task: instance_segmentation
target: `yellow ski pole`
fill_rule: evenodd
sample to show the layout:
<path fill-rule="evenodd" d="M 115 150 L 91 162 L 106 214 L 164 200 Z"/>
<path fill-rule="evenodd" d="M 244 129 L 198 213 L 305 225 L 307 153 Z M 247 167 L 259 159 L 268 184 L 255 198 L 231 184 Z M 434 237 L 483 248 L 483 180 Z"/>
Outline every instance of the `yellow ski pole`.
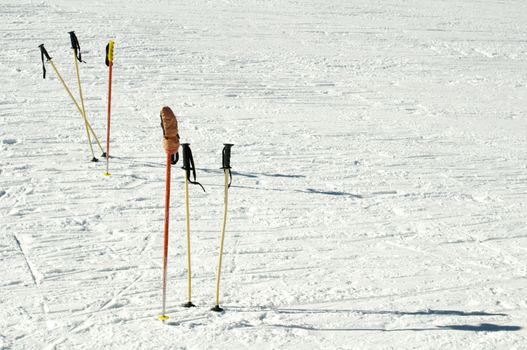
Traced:
<path fill-rule="evenodd" d="M 188 186 L 189 182 L 193 184 L 199 184 L 205 192 L 203 186 L 194 180 L 196 180 L 196 173 L 195 166 L 190 146 L 188 143 L 181 144 L 182 148 L 183 168 L 185 172 L 185 189 L 186 211 L 186 221 L 187 255 L 188 286 L 188 302 L 182 305 L 185 307 L 195 307 L 191 300 L 192 290 L 191 275 L 191 250 L 190 227 L 190 221 L 189 198 Z M 193 171 L 194 181 L 190 180 L 190 172 Z"/>
<path fill-rule="evenodd" d="M 220 248 L 216 281 L 216 305 L 210 310 L 217 312 L 222 312 L 225 310 L 219 306 L 219 295 L 220 281 L 222 262 L 222 258 L 224 247 L 224 242 L 227 218 L 228 190 L 230 186 L 229 179 L 232 179 L 230 161 L 231 152 L 231 148 L 234 144 L 224 144 L 224 148 L 222 154 L 222 168 L 224 171 L 224 177 L 225 181 L 224 186 L 224 212 L 220 243 Z"/>
<path fill-rule="evenodd" d="M 182 306 L 186 307 L 195 307 L 191 300 L 192 291 L 191 282 L 191 255 L 190 226 L 190 222 L 189 215 L 190 217 L 189 204 L 188 178 L 189 177 L 185 176 L 185 190 L 186 212 L 186 230 L 187 246 L 187 250 L 188 254 L 187 255 L 188 277 L 188 302 Z"/>
<path fill-rule="evenodd" d="M 88 141 L 92 156 L 92 160 L 96 159 L 94 155 L 90 137 L 88 129 L 92 130 L 88 121 L 87 121 L 81 108 L 71 92 L 67 85 L 58 71 L 55 65 L 44 46 L 42 43 L 39 47 L 41 51 L 41 55 L 43 68 L 43 77 L 45 78 L 46 73 L 44 61 L 44 56 L 49 64 L 50 64 L 58 78 L 61 83 L 72 100 L 84 121 Z"/>
<path fill-rule="evenodd" d="M 83 62 L 81 58 L 80 46 L 77 38 L 74 31 L 69 32 L 74 56 L 74 62 L 76 73 L 77 82 L 79 91 L 83 116 L 86 126 L 86 128 L 90 130 L 104 157 L 105 156 L 104 151 L 95 133 L 89 124 L 87 119 L 85 107 L 84 102 L 83 93 L 80 80 L 80 76 L 78 64 L 77 60 Z M 97 162 L 97 158 L 93 157 L 92 161 Z M 90 148 L 91 146 L 91 140 L 88 134 L 88 138 L 90 139 Z"/>

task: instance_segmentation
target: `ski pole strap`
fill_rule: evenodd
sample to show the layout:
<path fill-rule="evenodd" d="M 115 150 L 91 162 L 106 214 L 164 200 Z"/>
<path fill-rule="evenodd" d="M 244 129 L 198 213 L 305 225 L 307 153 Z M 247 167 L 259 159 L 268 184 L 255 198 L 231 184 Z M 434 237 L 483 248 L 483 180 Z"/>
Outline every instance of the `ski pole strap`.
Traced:
<path fill-rule="evenodd" d="M 81 62 L 85 63 L 86 62 L 82 60 L 81 56 L 80 45 L 78 40 L 76 36 L 74 31 L 71 31 L 70 33 L 69 31 L 72 48 L 74 50 L 78 61 Z"/>
<path fill-rule="evenodd" d="M 227 169 L 229 173 L 230 180 L 228 185 L 229 189 L 232 183 L 232 176 L 230 163 L 231 153 L 231 149 L 233 145 L 234 144 L 224 144 L 224 147 L 222 153 L 222 169 Z"/>
<path fill-rule="evenodd" d="M 230 188 L 232 183 L 232 173 L 230 169 L 225 169 L 228 171 L 229 175 L 229 182 L 227 187 Z"/>
<path fill-rule="evenodd" d="M 48 62 L 51 58 L 48 53 L 44 47 L 44 44 L 39 45 L 39 46 L 41 54 L 42 65 L 43 71 L 43 79 L 45 79 L 46 73 L 45 65 L 44 60 L 44 56 Z"/>
<path fill-rule="evenodd" d="M 196 181 L 196 171 L 194 162 L 192 154 L 192 152 L 188 143 L 184 143 L 182 144 L 181 144 L 183 152 L 183 165 L 182 170 L 183 168 L 186 172 L 186 176 L 188 181 L 192 184 L 196 184 L 200 186 L 203 190 L 205 192 L 204 188 L 200 183 Z M 193 175 L 194 180 L 193 182 L 190 178 L 190 174 L 191 170 Z"/>
<path fill-rule="evenodd" d="M 110 66 L 110 63 L 114 64 L 113 63 L 113 57 L 114 41 L 109 41 L 109 42 L 106 47 L 106 57 L 105 62 L 106 66 Z"/>
<path fill-rule="evenodd" d="M 176 154 L 171 154 L 171 164 L 173 165 L 177 164 L 177 163 L 179 160 L 179 152 L 174 153 Z"/>

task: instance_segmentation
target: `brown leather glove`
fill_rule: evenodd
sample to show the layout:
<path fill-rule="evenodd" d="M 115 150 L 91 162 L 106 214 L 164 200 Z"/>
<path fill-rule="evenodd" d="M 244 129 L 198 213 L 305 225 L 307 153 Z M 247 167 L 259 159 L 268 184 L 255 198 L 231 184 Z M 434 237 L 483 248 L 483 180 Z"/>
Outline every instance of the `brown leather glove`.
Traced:
<path fill-rule="evenodd" d="M 180 145 L 179 140 L 177 119 L 173 112 L 169 107 L 166 106 L 161 109 L 160 117 L 161 115 L 161 126 L 163 130 L 163 147 L 167 153 L 172 154 L 177 153 Z"/>

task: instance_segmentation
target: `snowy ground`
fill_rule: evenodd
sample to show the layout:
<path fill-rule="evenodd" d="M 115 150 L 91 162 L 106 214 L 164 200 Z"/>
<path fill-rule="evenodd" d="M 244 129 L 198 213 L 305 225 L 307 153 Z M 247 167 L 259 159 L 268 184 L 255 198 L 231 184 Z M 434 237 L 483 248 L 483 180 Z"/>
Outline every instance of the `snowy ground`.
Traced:
<path fill-rule="evenodd" d="M 271 349 L 527 349 L 527 2 L 520 0 L 490 0 L 216 1 L 158 2 L 124 1 L 0 0 L 0 216 L 0 349 Z M 168 299 L 170 322 L 164 325 L 155 318 L 160 313 L 164 171 L 159 109 L 170 104 L 179 117 L 182 141 L 192 143 L 199 178 L 208 191 L 191 188 L 194 309 L 181 308 L 186 299 L 186 262 L 182 173 L 178 166 L 174 169 Z M 91 164 L 81 119 L 48 65 L 48 79 L 42 80 L 38 45 L 43 43 L 77 96 L 68 31 L 77 32 L 87 64 L 80 65 L 88 116 L 101 141 L 105 135 L 107 69 L 103 57 L 105 42 L 115 39 L 114 90 L 111 177 L 103 177 L 104 163 Z M 227 141 L 233 142 L 234 184 L 231 191 L 222 292 L 223 314 L 211 313 L 222 210 L 221 147 Z"/>

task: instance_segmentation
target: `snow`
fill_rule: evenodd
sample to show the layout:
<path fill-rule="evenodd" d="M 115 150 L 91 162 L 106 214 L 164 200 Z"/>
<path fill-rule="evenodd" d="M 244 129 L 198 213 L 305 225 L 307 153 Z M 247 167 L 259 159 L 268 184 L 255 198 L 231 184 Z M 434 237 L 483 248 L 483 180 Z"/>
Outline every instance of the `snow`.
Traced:
<path fill-rule="evenodd" d="M 524 1 L 428 0 L 277 1 L 126 1 L 1 0 L 0 105 L 0 349 L 360 349 L 527 349 L 527 239 L 526 212 L 527 176 L 527 5 Z M 182 142 L 190 142 L 205 194 L 197 185 L 190 188 L 194 310 L 180 307 L 187 301 L 183 174 L 179 164 L 173 169 L 167 324 L 160 322 L 165 168 L 158 111 L 167 104 L 178 114 Z M 115 39 L 111 177 L 104 177 L 104 162 L 91 163 L 82 119 L 49 65 L 43 81 L 38 45 L 43 42 L 74 95 L 78 96 L 68 32 L 76 30 L 86 64 L 80 64 L 87 115 L 102 142 L 105 137 L 107 67 L 103 64 L 106 41 Z M 223 204 L 222 143 L 232 142 L 233 185 L 230 191 L 221 294 L 225 314 L 212 313 Z"/>

